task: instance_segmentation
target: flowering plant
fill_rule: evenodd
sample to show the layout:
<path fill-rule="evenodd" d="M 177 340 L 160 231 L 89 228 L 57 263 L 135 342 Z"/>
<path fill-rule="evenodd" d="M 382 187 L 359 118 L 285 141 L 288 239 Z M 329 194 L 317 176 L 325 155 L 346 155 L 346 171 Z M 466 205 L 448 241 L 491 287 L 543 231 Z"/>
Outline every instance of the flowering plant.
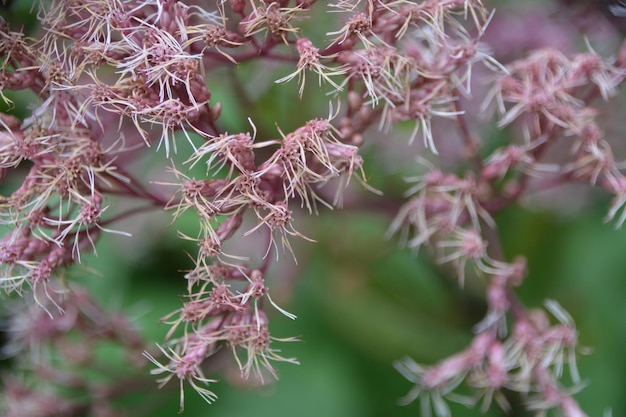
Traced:
<path fill-rule="evenodd" d="M 8 19 L 0 27 L 0 93 L 5 109 L 0 115 L 0 176 L 5 184 L 0 202 L 0 222 L 5 229 L 0 245 L 0 285 L 5 295 L 7 339 L 4 350 L 24 363 L 21 377 L 6 372 L 0 408 L 6 416 L 83 415 L 116 415 L 124 408 L 115 401 L 137 386 L 132 370 L 149 364 L 160 386 L 177 385 L 182 411 L 188 386 L 209 404 L 217 399 L 212 364 L 229 351 L 242 379 L 277 377 L 275 362 L 299 363 L 280 349 L 296 337 L 275 337 L 268 326 L 272 311 L 295 320 L 274 294 L 278 291 L 270 282 L 278 264 L 299 258 L 298 240 L 314 241 L 317 237 L 299 227 L 301 214 L 326 214 L 330 209 L 390 211 L 388 237 L 414 252 L 423 248 L 464 289 L 473 282 L 481 286 L 486 310 L 466 348 L 428 367 L 408 358 L 395 363 L 398 371 L 413 385 L 403 402 L 420 401 L 422 415 L 451 416 L 450 401 L 478 408 L 512 410 L 511 397 L 535 415 L 585 416 L 574 395 L 582 386 L 576 360 L 581 350 L 574 320 L 557 301 L 547 300 L 542 309 L 527 309 L 516 293 L 529 273 L 525 255 L 504 256 L 496 215 L 528 201 L 540 191 L 560 189 L 569 184 L 588 184 L 613 197 L 606 218 L 619 228 L 626 220 L 626 176 L 600 121 L 605 103 L 616 99 L 626 76 L 626 47 L 619 47 L 617 32 L 602 35 L 614 42 L 616 59 L 597 53 L 588 37 L 585 52 L 570 52 L 546 45 L 526 45 L 522 54 L 496 52 L 510 42 L 489 26 L 503 24 L 489 4 L 480 0 L 342 0 L 331 2 L 276 0 L 218 0 L 209 2 L 161 0 L 50 0 L 33 6 L 39 28 L 31 33 Z M 179 230 L 179 238 L 193 245 L 191 267 L 179 274 L 187 283 L 181 305 L 161 319 L 170 328 L 156 347 L 127 318 L 102 307 L 94 294 L 80 285 L 94 272 L 78 268 L 107 234 L 134 241 L 150 231 L 127 222 L 155 210 L 170 211 L 174 224 L 190 215 L 195 223 L 191 231 Z M 367 145 L 415 150 L 403 200 L 386 197 L 391 191 L 372 185 L 377 175 L 368 171 Z M 108 361 L 97 353 L 104 345 L 121 350 L 126 365 L 97 384 L 86 370 L 107 367 Z M 262 112 L 251 95 L 268 88 L 285 90 L 275 100 L 288 100 L 288 116 Z M 263 72 L 247 84 L 239 79 L 222 95 L 219 80 L 252 69 Z M 160 168 L 139 168 L 137 161 L 149 153 Z M 505 141 L 490 141 L 488 127 L 508 132 Z M 615 19 L 624 9 L 618 2 L 605 9 Z M 35 93 L 28 110 L 18 90 Z M 128 375 L 128 384 L 115 384 L 120 375 Z M 591 12 L 586 19 L 607 19 Z M 303 121 L 302 112 L 315 112 Z"/>

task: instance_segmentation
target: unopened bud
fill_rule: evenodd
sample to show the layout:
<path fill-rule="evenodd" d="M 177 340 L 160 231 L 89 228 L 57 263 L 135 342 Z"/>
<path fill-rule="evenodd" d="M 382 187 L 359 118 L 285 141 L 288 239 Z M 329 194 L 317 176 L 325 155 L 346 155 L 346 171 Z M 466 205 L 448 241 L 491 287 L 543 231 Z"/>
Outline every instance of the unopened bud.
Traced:
<path fill-rule="evenodd" d="M 349 109 L 353 111 L 356 111 L 360 109 L 363 103 L 362 96 L 354 91 L 350 91 L 348 94 L 347 98 L 348 98 Z"/>
<path fill-rule="evenodd" d="M 353 129 L 349 126 L 344 126 L 339 129 L 341 137 L 347 137 L 351 135 L 353 131 Z"/>
<path fill-rule="evenodd" d="M 245 9 L 246 4 L 244 0 L 230 0 L 231 7 L 234 13 L 241 14 L 243 14 Z"/>
<path fill-rule="evenodd" d="M 361 119 L 366 120 L 371 116 L 372 112 L 372 108 L 367 106 L 362 106 L 359 110 L 359 117 L 360 115 Z"/>
<path fill-rule="evenodd" d="M 218 119 L 220 117 L 222 109 L 222 105 L 221 102 L 219 102 L 217 103 L 211 107 L 211 111 L 210 109 L 212 120 L 214 121 Z"/>
<path fill-rule="evenodd" d="M 363 142 L 363 135 L 361 134 L 353 134 L 351 140 L 351 144 L 355 146 L 360 146 Z"/>

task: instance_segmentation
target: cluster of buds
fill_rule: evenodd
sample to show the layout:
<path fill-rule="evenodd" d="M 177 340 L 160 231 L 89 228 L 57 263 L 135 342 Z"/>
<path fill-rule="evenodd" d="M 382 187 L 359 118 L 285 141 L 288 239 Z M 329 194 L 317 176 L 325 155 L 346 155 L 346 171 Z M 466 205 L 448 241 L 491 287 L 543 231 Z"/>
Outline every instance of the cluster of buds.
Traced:
<path fill-rule="evenodd" d="M 0 398 L 0 409 L 6 417 L 55 415 L 74 416 L 90 415 L 113 416 L 121 413 L 123 401 L 134 386 L 144 385 L 149 381 L 139 373 L 145 364 L 141 354 L 145 346 L 140 334 L 125 314 L 108 312 L 94 300 L 88 292 L 78 287 L 71 293 L 49 295 L 37 304 L 31 299 L 27 304 L 11 300 L 7 302 L 10 313 L 6 320 L 7 341 L 2 351 L 3 355 L 15 356 L 20 366 L 30 371 L 24 375 L 5 375 L 3 379 L 4 386 Z M 101 383 L 93 383 L 94 371 L 99 376 Z M 110 355 L 117 355 L 118 361 L 113 365 L 110 359 Z"/>
<path fill-rule="evenodd" d="M 570 392 L 560 384 L 564 362 L 575 385 L 580 381 L 575 364 L 577 334 L 571 317 L 553 300 L 545 305 L 559 323 L 553 326 L 545 313 L 526 310 L 514 294 L 527 272 L 523 257 L 509 263 L 500 252 L 494 213 L 520 201 L 533 185 L 551 186 L 580 181 L 596 185 L 616 196 L 607 216 L 621 226 L 626 219 L 626 179 L 596 119 L 595 99 L 615 97 L 626 76 L 626 64 L 602 58 L 594 50 L 569 56 L 547 48 L 504 67 L 481 42 L 494 15 L 480 0 L 340 0 L 333 2 L 277 0 L 219 0 L 205 4 L 191 0 L 55 0 L 41 3 L 37 16 L 41 26 L 40 39 L 31 39 L 5 22 L 0 23 L 0 97 L 8 110 L 0 114 L 0 179 L 26 172 L 20 185 L 0 199 L 0 224 L 9 228 L 0 241 L 0 290 L 32 298 L 29 320 L 11 342 L 37 352 L 41 341 L 56 342 L 73 329 L 95 339 L 90 325 L 118 327 L 104 334 L 134 349 L 144 345 L 119 323 L 110 323 L 99 309 L 63 279 L 62 270 L 81 261 L 81 252 L 95 250 L 101 233 L 130 234 L 108 227 L 133 215 L 156 209 L 172 210 L 175 219 L 188 212 L 197 217 L 197 233 L 179 236 L 196 244 L 193 267 L 186 272 L 187 288 L 181 307 L 162 319 L 172 327 L 156 350 L 144 352 L 163 385 L 174 379 L 179 382 L 181 410 L 187 384 L 209 403 L 216 398 L 209 386 L 216 381 L 206 373 L 207 360 L 222 349 L 231 350 L 243 377 L 277 376 L 273 361 L 297 363 L 296 359 L 283 356 L 274 343 L 296 339 L 274 337 L 269 332 L 268 304 L 291 319 L 296 317 L 273 302 L 269 273 L 271 263 L 287 254 L 296 255 L 290 242 L 294 238 L 307 238 L 294 226 L 294 210 L 317 213 L 320 207 L 339 207 L 352 176 L 367 188 L 359 149 L 372 126 L 385 136 L 403 136 L 409 144 L 419 136 L 428 155 L 444 154 L 447 145 L 432 126 L 439 122 L 456 126 L 473 168 L 449 173 L 420 157 L 428 172 L 412 178 L 406 201 L 391 222 L 390 236 L 399 231 L 410 250 L 428 246 L 440 264 L 454 263 L 453 273 L 463 287 L 468 267 L 485 280 L 487 312 L 469 348 L 429 368 L 407 359 L 397 367 L 415 386 L 406 400 L 421 398 L 425 416 L 432 406 L 440 417 L 451 415 L 444 399 L 459 400 L 451 391 L 464 380 L 476 392 L 463 403 L 490 406 L 493 398 L 504 410 L 509 407 L 501 390 L 518 391 L 539 416 L 556 407 L 567 417 L 584 416 Z M 220 115 L 242 113 L 215 100 L 204 75 L 225 67 L 232 72 L 242 63 L 262 60 L 286 64 L 291 72 L 273 81 L 282 85 L 298 80 L 294 102 L 305 97 L 308 72 L 318 79 L 318 87 L 332 97 L 328 115 L 317 115 L 286 134 L 278 128 L 275 137 L 259 137 L 253 114 L 240 117 L 251 125 L 251 131 L 230 128 Z M 497 108 L 500 130 L 513 126 L 524 132 L 524 142 L 482 152 L 483 142 L 470 129 L 463 106 L 472 94 L 472 74 L 489 70 L 492 84 L 482 109 Z M 41 393 L 10 379 L 5 394 L 7 415 L 41 415 L 49 403 L 59 415 L 79 415 L 109 397 L 100 393 L 80 397 L 90 405 L 56 392 Z M 174 179 L 156 183 L 133 172 L 130 161 L 155 144 Z M 303 35 L 306 18 L 321 9 L 329 18 L 324 46 Z M 30 115 L 21 119 L 11 113 L 14 91 L 29 89 L 39 97 Z M 262 257 L 225 249 L 226 240 L 261 235 Z M 177 140 L 185 139 L 191 149 L 178 169 L 172 159 L 179 156 Z M 550 160 L 550 148 L 567 147 L 569 156 Z M 205 166 L 204 176 L 190 175 L 191 168 Z M 321 189 L 334 182 L 334 199 Z M 83 388 L 82 380 L 66 379 L 71 387 Z M 407 123 L 413 130 L 407 135 L 397 126 Z M 139 203 L 114 205 L 118 198 Z M 254 103 L 243 97 L 249 109 Z M 29 404 L 38 409 L 26 413 Z"/>

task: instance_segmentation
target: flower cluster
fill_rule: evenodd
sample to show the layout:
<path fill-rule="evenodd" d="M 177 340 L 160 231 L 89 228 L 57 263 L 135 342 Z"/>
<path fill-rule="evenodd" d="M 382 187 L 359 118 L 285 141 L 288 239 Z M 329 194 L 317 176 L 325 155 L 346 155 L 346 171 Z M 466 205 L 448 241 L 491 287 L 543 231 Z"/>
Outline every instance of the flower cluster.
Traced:
<path fill-rule="evenodd" d="M 88 342 L 113 341 L 132 351 L 142 350 L 161 386 L 177 380 L 182 411 L 186 385 L 208 402 L 215 401 L 209 358 L 229 350 L 243 378 L 277 376 L 274 362 L 299 363 L 281 352 L 276 343 L 296 340 L 271 335 L 269 320 L 271 309 L 296 319 L 271 299 L 271 266 L 285 256 L 295 256 L 294 237 L 314 241 L 293 224 L 296 212 L 314 213 L 343 206 L 344 192 L 353 178 L 369 191 L 360 147 L 376 135 L 387 141 L 399 136 L 403 147 L 419 137 L 424 151 L 417 159 L 426 171 L 407 180 L 411 184 L 390 225 L 389 236 L 400 234 L 402 243 L 414 251 L 426 247 L 439 264 L 452 264 L 451 272 L 462 288 L 468 279 L 483 279 L 487 312 L 468 348 L 430 367 L 407 359 L 396 366 L 414 386 L 405 401 L 421 400 L 423 415 L 450 416 L 447 400 L 489 408 L 494 400 L 504 410 L 511 408 L 502 391 L 518 392 L 528 409 L 540 416 L 555 408 L 566 417 L 585 416 L 571 394 L 581 386 L 576 364 L 578 339 L 573 320 L 555 300 L 544 305 L 558 323 L 554 324 L 543 310 L 527 310 L 514 292 L 527 275 L 524 256 L 508 261 L 501 252 L 494 215 L 539 189 L 581 182 L 597 186 L 615 197 L 606 217 L 620 227 L 626 220 L 626 177 L 598 120 L 600 102 L 616 97 L 626 77 L 626 45 L 615 60 L 602 57 L 588 45 L 587 52 L 567 54 L 547 47 L 502 66 L 484 43 L 490 22 L 497 17 L 481 0 L 340 0 L 332 2 L 277 0 L 218 0 L 211 2 L 160 0 L 54 0 L 40 3 L 36 17 L 42 29 L 34 40 L 8 22 L 0 21 L 0 98 L 4 105 L 0 118 L 0 178 L 22 179 L 20 184 L 0 197 L 0 225 L 7 230 L 0 240 L 0 287 L 10 300 L 22 295 L 26 308 L 8 307 L 11 335 L 7 352 L 16 355 L 27 349 L 48 380 L 60 380 L 59 389 L 46 391 L 14 378 L 6 379 L 0 410 L 11 416 L 109 414 L 108 401 L 119 396 L 116 390 L 96 392 L 80 378 L 79 364 L 97 361 L 70 343 L 72 331 Z M 195 233 L 178 233 L 196 246 L 192 267 L 183 273 L 187 284 L 181 307 L 162 318 L 171 328 L 156 349 L 150 349 L 122 319 L 109 317 L 90 297 L 65 279 L 64 270 L 81 262 L 81 253 L 95 252 L 102 232 L 131 236 L 116 229 L 120 221 L 151 210 L 170 210 L 175 220 L 192 213 L 197 225 Z M 241 87 L 231 95 L 240 97 L 243 109 L 214 97 L 219 89 L 207 81 L 207 74 L 236 71 L 248 61 L 253 65 L 280 64 L 290 72 L 271 77 L 275 84 L 287 91 L 294 80 L 293 105 L 305 103 L 312 75 L 331 109 L 302 120 L 296 107 L 288 116 L 294 127 L 283 132 L 275 120 L 264 121 L 257 130 L 257 114 L 244 113 L 255 106 Z M 522 138 L 494 147 L 467 122 L 477 72 L 490 82 L 481 110 L 497 112 L 497 129 L 520 130 Z M 453 171 L 433 162 L 455 146 L 438 126 L 455 128 L 468 163 Z M 154 147 L 169 181 L 144 178 L 131 163 Z M 38 98 L 25 118 L 14 112 L 17 90 L 31 90 Z M 309 34 L 307 19 L 319 13 L 329 17 L 321 33 Z M 239 237 L 258 238 L 261 256 L 237 245 Z M 462 381 L 473 390 L 469 397 L 453 393 Z M 574 387 L 566 388 L 563 379 L 565 365 Z M 245 121 L 234 126 L 221 115 Z"/>
<path fill-rule="evenodd" d="M 110 313 L 98 304 L 88 292 L 77 287 L 71 294 L 53 294 L 38 302 L 18 303 L 16 299 L 8 301 L 11 313 L 6 322 L 8 341 L 3 347 L 3 355 L 15 356 L 26 351 L 26 355 L 17 356 L 21 365 L 31 371 L 24 375 L 5 375 L 3 379 L 4 387 L 1 395 L 3 415 L 9 417 L 55 415 L 75 416 L 88 415 L 118 415 L 121 410 L 117 400 L 129 394 L 131 387 L 147 383 L 145 377 L 136 377 L 143 366 L 141 353 L 145 346 L 139 332 L 123 313 Z M 99 385 L 91 383 L 95 371 L 102 381 Z M 107 355 L 101 354 L 107 346 L 116 346 L 117 351 L 109 350 Z M 120 362 L 111 361 L 110 355 L 118 355 Z"/>

